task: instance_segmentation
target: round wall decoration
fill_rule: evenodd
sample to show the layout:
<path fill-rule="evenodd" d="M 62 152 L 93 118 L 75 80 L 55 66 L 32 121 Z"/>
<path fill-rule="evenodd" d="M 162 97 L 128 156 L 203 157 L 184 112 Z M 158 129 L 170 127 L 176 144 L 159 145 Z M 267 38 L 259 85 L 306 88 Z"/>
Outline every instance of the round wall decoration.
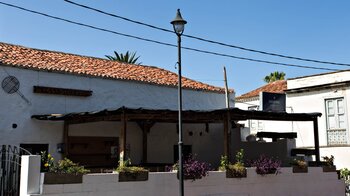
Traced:
<path fill-rule="evenodd" d="M 12 76 L 7 76 L 2 82 L 2 87 L 5 92 L 9 94 L 12 94 L 18 91 L 20 84 L 19 80 L 16 77 Z"/>

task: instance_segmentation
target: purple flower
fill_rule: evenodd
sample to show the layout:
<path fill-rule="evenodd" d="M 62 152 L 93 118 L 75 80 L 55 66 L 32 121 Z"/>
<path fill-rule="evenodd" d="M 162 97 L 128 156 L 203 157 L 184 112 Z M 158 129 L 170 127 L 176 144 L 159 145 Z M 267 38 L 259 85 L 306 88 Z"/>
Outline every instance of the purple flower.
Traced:
<path fill-rule="evenodd" d="M 192 179 L 193 181 L 197 179 L 201 179 L 203 177 L 207 176 L 209 171 L 210 171 L 210 164 L 196 160 L 194 159 L 196 158 L 191 155 L 184 160 L 183 169 L 183 174 L 185 179 Z"/>
<path fill-rule="evenodd" d="M 261 175 L 270 174 L 278 174 L 281 165 L 281 161 L 276 159 L 271 158 L 264 155 L 262 155 L 258 158 L 260 159 L 255 160 L 252 164 L 253 167 L 256 167 L 256 172 Z"/>

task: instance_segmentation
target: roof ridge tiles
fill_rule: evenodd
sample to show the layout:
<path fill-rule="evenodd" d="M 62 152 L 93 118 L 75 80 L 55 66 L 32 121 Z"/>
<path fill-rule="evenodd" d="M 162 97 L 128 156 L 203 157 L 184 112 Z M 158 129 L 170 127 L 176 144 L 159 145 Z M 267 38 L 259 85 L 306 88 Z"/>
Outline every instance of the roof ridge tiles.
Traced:
<path fill-rule="evenodd" d="M 123 63 L 97 57 L 87 56 L 58 51 L 32 48 L 8 43 L 0 42 L 0 64 L 15 67 L 45 71 L 49 71 L 89 76 L 106 78 L 139 82 L 172 87 L 176 87 L 178 82 L 178 75 L 175 73 L 165 69 L 154 66 L 140 65 Z M 222 88 L 203 83 L 186 77 L 182 77 L 183 84 L 183 88 L 187 89 L 207 91 L 223 93 L 224 89 Z M 126 65 L 128 69 L 124 69 Z"/>
<path fill-rule="evenodd" d="M 259 96 L 259 93 L 262 92 L 280 93 L 283 93 L 287 88 L 287 80 L 278 80 L 264 85 L 254 90 L 248 92 L 237 97 L 235 98 L 238 100 L 248 99 Z"/>

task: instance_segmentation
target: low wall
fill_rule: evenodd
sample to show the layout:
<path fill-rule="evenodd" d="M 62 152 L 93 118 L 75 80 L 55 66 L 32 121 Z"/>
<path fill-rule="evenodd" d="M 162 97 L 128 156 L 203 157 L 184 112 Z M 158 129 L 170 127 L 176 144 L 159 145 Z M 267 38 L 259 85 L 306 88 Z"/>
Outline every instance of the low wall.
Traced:
<path fill-rule="evenodd" d="M 256 141 L 248 142 L 237 142 L 238 147 L 237 150 L 233 151 L 231 155 L 231 157 L 234 157 L 236 152 L 240 149 L 244 149 L 244 155 L 246 160 L 256 160 L 263 154 L 267 156 L 277 158 L 282 161 L 282 166 L 289 166 L 291 161 L 290 152 L 292 148 L 295 148 L 295 139 L 281 139 L 274 142 L 260 142 Z"/>
<path fill-rule="evenodd" d="M 258 175 L 253 168 L 248 168 L 247 174 L 247 178 L 225 178 L 225 172 L 210 172 L 208 176 L 202 179 L 194 181 L 185 181 L 185 196 L 239 196 L 264 195 L 268 196 L 287 195 L 292 196 L 309 195 L 326 196 L 345 195 L 345 185 L 343 181 L 338 179 L 335 172 L 324 173 L 320 167 L 309 168 L 309 173 L 292 173 L 292 168 L 281 168 L 281 174 L 275 175 L 272 174 L 263 176 Z M 92 196 L 107 196 L 111 195 L 134 196 L 175 196 L 179 195 L 178 188 L 178 181 L 175 173 L 150 173 L 148 181 L 134 182 L 118 182 L 118 174 L 89 174 L 83 176 L 83 183 L 79 184 L 44 185 L 42 195 L 55 196 L 83 196 L 87 195 Z"/>

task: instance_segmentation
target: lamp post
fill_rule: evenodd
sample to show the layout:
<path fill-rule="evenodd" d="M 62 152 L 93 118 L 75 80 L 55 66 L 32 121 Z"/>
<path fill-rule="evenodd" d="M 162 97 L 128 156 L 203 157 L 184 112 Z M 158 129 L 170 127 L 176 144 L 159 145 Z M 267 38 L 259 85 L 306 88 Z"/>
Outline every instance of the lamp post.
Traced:
<path fill-rule="evenodd" d="M 182 86 L 181 77 L 182 79 L 181 72 L 181 35 L 182 35 L 184 31 L 184 27 L 187 22 L 182 18 L 180 11 L 178 8 L 177 13 L 175 18 L 171 23 L 178 38 L 178 121 L 179 137 L 178 146 L 179 166 L 179 171 L 178 169 L 179 175 L 179 192 L 180 196 L 184 196 L 184 189 L 183 168 L 183 161 L 182 150 L 183 144 L 182 137 L 183 139 L 182 132 Z"/>

